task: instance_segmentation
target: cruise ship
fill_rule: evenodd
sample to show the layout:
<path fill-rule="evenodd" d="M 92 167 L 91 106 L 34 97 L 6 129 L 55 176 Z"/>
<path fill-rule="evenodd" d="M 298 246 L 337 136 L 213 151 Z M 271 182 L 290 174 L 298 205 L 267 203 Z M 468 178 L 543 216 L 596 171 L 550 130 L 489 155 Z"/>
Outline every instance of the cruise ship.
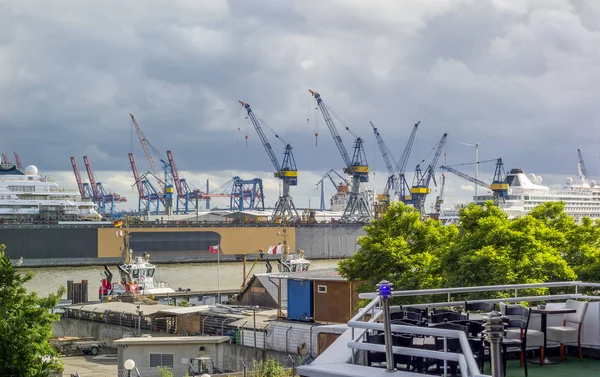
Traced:
<path fill-rule="evenodd" d="M 543 203 L 553 201 L 560 201 L 564 202 L 566 213 L 579 221 L 584 217 L 595 219 L 600 218 L 600 188 L 595 181 L 587 178 L 582 172 L 581 164 L 578 164 L 578 172 L 575 178 L 568 177 L 564 185 L 559 190 L 552 190 L 548 187 L 542 185 L 542 177 L 531 173 L 526 175 L 522 169 L 512 169 L 507 175 L 507 181 L 509 185 L 509 191 L 505 201 L 499 206 L 512 218 L 524 215 L 537 206 Z M 444 224 L 458 223 L 458 212 L 464 204 L 460 204 L 451 209 L 442 209 L 439 218 Z M 488 200 L 493 200 L 491 191 L 487 194 L 472 197 L 475 203 L 482 204 Z"/>
<path fill-rule="evenodd" d="M 95 209 L 95 205 L 92 201 L 83 199 L 78 191 L 62 189 L 57 183 L 45 176 L 40 175 L 36 166 L 28 165 L 23 172 L 10 163 L 1 163 L 0 168 L 0 223 L 13 222 L 24 222 L 31 223 L 60 220 L 86 220 L 95 221 L 103 219 Z"/>

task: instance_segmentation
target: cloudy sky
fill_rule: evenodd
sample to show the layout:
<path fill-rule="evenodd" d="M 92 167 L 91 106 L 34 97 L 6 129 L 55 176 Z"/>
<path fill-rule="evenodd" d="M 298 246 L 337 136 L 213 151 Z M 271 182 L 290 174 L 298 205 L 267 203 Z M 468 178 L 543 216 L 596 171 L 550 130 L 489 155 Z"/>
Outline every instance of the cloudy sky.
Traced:
<path fill-rule="evenodd" d="M 431 150 L 445 131 L 449 133 L 445 154 L 448 165 L 474 161 L 474 149 L 460 144 L 481 141 L 480 160 L 502 157 L 507 168 L 517 167 L 544 176 L 544 183 L 559 184 L 576 170 L 578 147 L 583 150 L 590 175 L 600 177 L 598 144 L 600 71 L 600 0 L 312 0 L 68 1 L 0 0 L 0 150 L 10 156 L 17 151 L 24 165 L 31 164 L 70 188 L 76 186 L 68 157 L 77 156 L 83 174 L 82 155 L 88 155 L 98 179 L 130 199 L 130 208 L 136 199 L 127 154 L 132 150 L 142 171 L 149 169 L 128 114 L 133 113 L 153 147 L 162 152 L 172 150 L 183 176 L 200 188 L 208 178 L 214 188 L 235 176 L 264 178 L 268 202 L 275 202 L 278 190 L 269 159 L 238 101 L 250 102 L 255 113 L 293 146 L 301 180 L 293 192 L 298 206 L 318 205 L 319 194 L 314 185 L 328 169 L 342 170 L 343 162 L 307 88 L 317 90 L 333 112 L 347 149 L 352 150 L 352 136 L 343 126 L 365 139 L 366 155 L 373 171 L 371 186 L 380 191 L 386 180 L 385 168 L 368 121 L 375 123 L 395 158 L 399 158 L 414 122 L 422 121 L 408 170 L 424 159 L 429 163 Z M 451 175 L 447 179 L 448 203 L 463 200 L 474 192 L 469 183 Z M 493 163 L 480 166 L 480 179 L 491 181 Z M 279 158 L 284 146 L 265 130 Z M 473 175 L 472 165 L 462 169 Z"/>

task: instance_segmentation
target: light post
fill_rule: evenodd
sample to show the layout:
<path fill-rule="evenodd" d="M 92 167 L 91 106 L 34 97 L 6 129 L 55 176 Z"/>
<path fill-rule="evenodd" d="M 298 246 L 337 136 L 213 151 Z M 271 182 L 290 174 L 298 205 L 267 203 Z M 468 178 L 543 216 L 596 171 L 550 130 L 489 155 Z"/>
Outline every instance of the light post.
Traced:
<path fill-rule="evenodd" d="M 500 312 L 493 311 L 488 314 L 484 333 L 490 345 L 490 360 L 492 376 L 495 377 L 503 377 L 503 368 L 501 346 L 503 341 L 504 331 L 504 318 Z"/>
<path fill-rule="evenodd" d="M 384 337 L 385 341 L 387 371 L 390 372 L 394 370 L 394 359 L 392 338 L 391 325 L 390 311 L 389 306 L 389 300 L 392 296 L 391 283 L 385 280 L 380 282 L 377 286 L 378 286 L 379 294 L 383 310 Z"/>
<path fill-rule="evenodd" d="M 138 315 L 138 336 L 141 336 L 141 320 L 143 315 L 143 311 L 141 309 L 141 305 L 139 302 L 137 305 L 136 311 Z"/>
<path fill-rule="evenodd" d="M 135 369 L 135 364 L 134 360 L 130 359 L 127 359 L 124 363 L 124 367 L 127 371 L 128 373 L 128 377 L 131 377 L 131 371 L 134 367 Z"/>

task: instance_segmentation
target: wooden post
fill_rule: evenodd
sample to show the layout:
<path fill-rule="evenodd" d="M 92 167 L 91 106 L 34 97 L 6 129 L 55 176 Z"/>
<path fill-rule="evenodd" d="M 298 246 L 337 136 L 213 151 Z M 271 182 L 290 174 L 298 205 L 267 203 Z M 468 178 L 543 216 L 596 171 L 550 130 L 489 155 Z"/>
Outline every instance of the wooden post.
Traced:
<path fill-rule="evenodd" d="M 246 284 L 246 254 L 244 254 L 242 255 L 243 267 L 243 279 L 242 286 L 243 288 Z"/>

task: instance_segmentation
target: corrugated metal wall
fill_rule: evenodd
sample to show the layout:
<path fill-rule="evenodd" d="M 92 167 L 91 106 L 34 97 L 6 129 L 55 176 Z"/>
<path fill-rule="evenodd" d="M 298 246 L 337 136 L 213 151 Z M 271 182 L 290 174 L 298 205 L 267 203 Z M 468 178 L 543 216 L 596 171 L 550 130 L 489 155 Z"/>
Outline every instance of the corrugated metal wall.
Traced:
<path fill-rule="evenodd" d="M 358 249 L 357 243 L 358 237 L 367 234 L 361 225 L 347 224 L 342 225 L 321 226 L 313 227 L 296 227 L 296 247 L 305 251 L 305 254 L 308 259 L 314 258 L 329 259 L 339 259 L 352 256 Z"/>

